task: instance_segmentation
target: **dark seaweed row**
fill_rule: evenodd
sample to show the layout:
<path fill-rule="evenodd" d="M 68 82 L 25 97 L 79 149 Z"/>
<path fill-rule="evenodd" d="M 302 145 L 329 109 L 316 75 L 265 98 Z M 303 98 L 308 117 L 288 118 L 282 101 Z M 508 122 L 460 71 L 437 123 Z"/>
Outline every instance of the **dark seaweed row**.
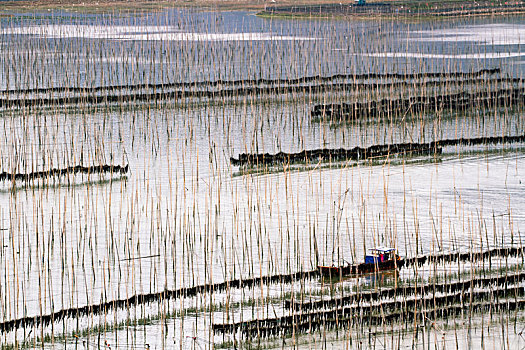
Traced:
<path fill-rule="evenodd" d="M 79 165 L 60 169 L 54 168 L 49 170 L 30 172 L 32 173 L 12 173 L 4 172 L 0 173 L 0 181 L 29 181 L 41 178 L 45 178 L 57 176 L 61 176 L 78 173 L 84 173 L 88 174 L 95 173 L 118 173 L 123 174 L 127 173 L 129 169 L 129 165 L 122 166 L 118 165 L 102 165 L 86 167 Z"/>
<path fill-rule="evenodd" d="M 419 96 L 402 99 L 385 99 L 378 101 L 359 102 L 335 104 L 323 104 L 314 106 L 311 112 L 311 116 L 317 118 L 324 117 L 342 120 L 342 119 L 353 120 L 365 118 L 373 118 L 382 115 L 391 115 L 411 113 L 417 113 L 434 112 L 438 110 L 448 109 L 452 110 L 476 108 L 492 108 L 498 106 L 509 106 L 525 103 L 525 88 L 519 87 L 515 88 L 496 90 L 497 91 L 470 93 L 464 92 L 452 94 L 433 96 Z"/>
<path fill-rule="evenodd" d="M 402 322 L 406 323 L 415 321 L 419 324 L 426 324 L 429 320 L 446 319 L 464 315 L 466 311 L 472 310 L 472 312 L 488 312 L 495 313 L 504 311 L 508 312 L 516 310 L 521 310 L 525 309 L 525 300 L 519 299 L 512 300 L 504 300 L 500 302 L 483 302 L 475 303 L 450 305 L 445 303 L 444 307 L 424 310 L 411 310 L 395 311 L 391 313 L 381 313 L 380 307 L 376 309 L 374 313 L 368 313 L 364 310 L 363 314 L 357 314 L 364 308 L 362 307 L 356 310 L 348 310 L 340 315 L 335 312 L 325 312 L 326 318 L 314 317 L 296 317 L 298 322 L 294 324 L 284 323 L 277 326 L 265 327 L 258 327 L 254 326 L 248 329 L 241 328 L 242 334 L 249 337 L 272 337 L 293 332 L 310 332 L 322 329 L 342 329 L 354 327 L 358 325 L 382 325 Z M 219 333 L 235 332 L 236 329 L 214 324 L 214 332 Z"/>
<path fill-rule="evenodd" d="M 373 291 L 365 291 L 352 293 L 343 297 L 304 302 L 293 302 L 289 300 L 284 300 L 285 307 L 301 311 L 338 307 L 357 303 L 378 301 L 387 298 L 403 298 L 412 295 L 422 296 L 439 293 L 446 294 L 464 292 L 476 287 L 503 286 L 517 284 L 525 280 L 525 273 L 518 273 L 505 276 L 477 278 L 464 281 L 459 281 L 447 283 L 427 284 L 394 287 Z"/>
<path fill-rule="evenodd" d="M 286 164 L 300 162 L 310 162 L 318 160 L 325 161 L 356 160 L 364 160 L 372 158 L 398 154 L 440 154 L 443 146 L 455 146 L 462 145 L 466 146 L 508 143 L 525 142 L 525 133 L 524 135 L 514 136 L 491 137 L 469 138 L 447 139 L 435 141 L 428 143 L 406 143 L 379 145 L 375 145 L 365 148 L 357 147 L 350 149 L 324 149 L 306 150 L 296 153 L 290 153 L 280 152 L 276 154 L 265 153 L 255 154 L 245 153 L 239 154 L 238 158 L 230 157 L 231 164 L 236 166 L 247 165 L 261 165 L 282 163 Z"/>
<path fill-rule="evenodd" d="M 286 334 L 291 332 L 312 331 L 322 328 L 341 328 L 346 326 L 367 324 L 380 325 L 393 322 L 417 320 L 424 323 L 426 319 L 432 320 L 449 316 L 452 310 L 453 314 L 470 309 L 474 311 L 484 310 L 485 306 L 495 310 L 499 307 L 505 310 L 520 308 L 525 308 L 525 300 L 517 300 L 517 297 L 525 295 L 525 288 L 516 286 L 493 290 L 475 291 L 464 291 L 449 295 L 397 300 L 370 305 L 357 305 L 349 307 L 306 313 L 302 313 L 279 317 L 224 324 L 212 324 L 212 330 L 217 333 L 229 333 L 239 331 L 245 336 L 264 337 Z M 475 301 L 491 300 L 514 296 L 514 300 L 507 300 L 501 303 L 496 302 L 486 303 L 475 303 Z"/>
<path fill-rule="evenodd" d="M 446 263 L 460 261 L 469 261 L 471 262 L 484 260 L 493 257 L 508 257 L 525 256 L 525 246 L 520 247 L 495 248 L 490 250 L 479 252 L 471 252 L 463 253 L 459 252 L 435 255 L 426 255 L 417 257 L 402 259 L 403 266 L 416 265 L 421 266 L 426 263 Z M 525 140 L 525 135 L 521 136 L 523 142 Z"/>
<path fill-rule="evenodd" d="M 41 325 L 46 326 L 67 318 L 76 318 L 95 314 L 106 313 L 112 310 L 128 308 L 138 305 L 145 304 L 161 300 L 178 298 L 183 297 L 192 297 L 205 292 L 215 291 L 221 291 L 231 288 L 236 288 L 249 287 L 260 284 L 281 283 L 290 283 L 296 280 L 302 280 L 316 277 L 320 275 L 317 270 L 310 271 L 250 278 L 248 279 L 237 279 L 214 284 L 206 284 L 172 290 L 167 290 L 159 292 L 139 294 L 126 298 L 103 302 L 99 304 L 87 305 L 74 308 L 63 309 L 46 315 L 24 317 L 8 321 L 0 322 L 0 331 L 4 332 L 8 332 L 16 329 Z"/>
<path fill-rule="evenodd" d="M 0 107 L 22 107 L 87 103 L 88 104 L 95 104 L 123 102 L 139 102 L 172 99 L 197 98 L 230 98 L 248 95 L 276 95 L 290 93 L 307 93 L 316 94 L 328 91 L 366 89 L 383 89 L 388 88 L 393 89 L 414 84 L 406 81 L 404 82 L 380 83 L 355 83 L 357 82 L 309 85 L 269 86 L 265 87 L 249 86 L 244 86 L 232 89 L 208 90 L 162 90 L 150 93 L 144 92 L 128 94 L 98 95 L 74 96 L 53 97 L 15 98 L 10 98 L 0 99 Z M 519 85 L 522 81 L 518 79 L 499 78 L 490 81 L 494 83 L 501 83 L 505 82 Z M 443 85 L 443 81 L 426 81 L 419 84 L 420 87 Z M 468 80 L 466 81 L 460 81 L 461 84 L 469 84 L 478 81 Z"/>
<path fill-rule="evenodd" d="M 283 283 L 314 278 L 320 276 L 318 270 L 312 270 L 286 274 L 282 274 L 243 279 L 237 279 L 214 284 L 206 284 L 172 290 L 168 290 L 152 293 L 139 294 L 126 298 L 103 302 L 99 304 L 87 305 L 74 308 L 63 309 L 50 314 L 30 317 L 30 316 L 12 320 L 0 322 L 0 331 L 7 332 L 22 327 L 29 327 L 39 325 L 48 325 L 54 322 L 67 318 L 72 318 L 95 314 L 105 313 L 117 309 L 121 309 L 167 299 L 175 299 L 181 297 L 192 297 L 204 292 L 215 291 L 223 291 L 229 288 L 237 288 L 250 287 L 261 284 Z M 450 253 L 451 258 L 445 258 L 446 255 L 441 255 L 430 258 L 421 257 L 405 259 L 409 264 L 436 261 L 455 261 L 455 259 L 469 260 L 471 256 L 475 256 L 481 253 L 463 254 Z M 480 258 L 495 256 L 505 256 L 523 254 L 525 247 L 509 248 L 494 249 L 477 256 Z M 403 266 L 402 260 L 399 267 Z"/>
<path fill-rule="evenodd" d="M 261 154 L 240 154 L 237 159 L 232 157 L 230 159 L 231 165 L 261 165 L 279 163 L 311 162 L 318 160 L 326 161 L 351 160 L 364 160 L 377 157 L 383 157 L 388 155 L 401 154 L 421 154 L 439 152 L 441 149 L 430 149 L 429 144 L 409 143 L 403 143 L 405 144 L 376 145 L 365 148 L 357 147 L 350 149 L 326 149 L 306 150 L 296 153 L 290 153 L 280 152 L 276 154 L 271 154 L 267 153 Z"/>
<path fill-rule="evenodd" d="M 285 84 L 294 85 L 312 82 L 330 81 L 340 79 L 358 80 L 375 79 L 403 79 L 442 78 L 462 78 L 477 77 L 485 75 L 492 75 L 501 73 L 500 68 L 493 68 L 470 72 L 451 72 L 447 73 L 443 72 L 403 74 L 395 73 L 375 73 L 353 74 L 337 74 L 329 76 L 308 76 L 292 79 L 257 79 L 204 81 L 150 84 L 116 85 L 89 87 L 64 87 L 44 88 L 22 89 L 13 89 L 1 91 L 1 93 L 29 94 L 38 93 L 82 92 L 96 92 L 122 90 L 133 90 L 154 89 L 158 90 L 174 88 L 217 87 L 255 85 L 280 85 Z"/>
<path fill-rule="evenodd" d="M 402 258 L 399 260 L 394 260 L 381 263 L 378 265 L 364 263 L 342 266 L 340 266 L 340 272 L 341 276 L 356 275 L 373 273 L 378 270 L 392 269 L 406 267 L 413 265 L 421 266 L 427 263 L 433 264 L 448 263 L 460 261 L 467 261 L 471 262 L 480 261 L 494 257 L 516 257 L 521 255 L 522 259 L 525 255 L 525 247 L 508 247 L 506 248 L 496 248 L 479 252 L 467 252 L 469 253 L 454 252 L 435 255 L 425 255 L 409 258 Z M 324 277 L 333 278 L 339 278 L 339 275 L 331 276 L 325 274 Z"/>

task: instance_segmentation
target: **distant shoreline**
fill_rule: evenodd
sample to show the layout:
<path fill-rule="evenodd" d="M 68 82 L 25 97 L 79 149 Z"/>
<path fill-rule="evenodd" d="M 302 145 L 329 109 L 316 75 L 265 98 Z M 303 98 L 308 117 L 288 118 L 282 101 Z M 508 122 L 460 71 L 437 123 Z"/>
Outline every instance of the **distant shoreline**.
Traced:
<path fill-rule="evenodd" d="M 525 14 L 525 1 L 521 0 L 509 1 L 496 1 L 482 0 L 475 2 L 466 2 L 458 0 L 430 0 L 426 1 L 408 0 L 368 0 L 365 5 L 356 5 L 354 1 L 320 0 L 303 0 L 299 2 L 295 0 L 245 0 L 155 0 L 151 1 L 139 0 L 83 0 L 0 0 L 2 7 L 0 15 L 8 15 L 13 12 L 54 11 L 64 11 L 85 12 L 89 13 L 122 11 L 129 12 L 146 12 L 170 8 L 192 8 L 222 11 L 242 10 L 255 11 L 260 17 L 281 18 L 327 17 L 336 18 L 363 18 L 372 19 L 380 17 L 392 17 L 421 19 L 519 15 Z"/>
<path fill-rule="evenodd" d="M 358 5 L 353 2 L 309 5 L 276 5 L 268 6 L 257 15 L 265 17 L 287 18 L 300 17 L 327 17 L 371 19 L 383 17 L 422 19 L 456 18 L 465 17 L 507 16 L 525 14 L 525 2 L 521 1 L 500 2 L 496 3 L 491 1 L 465 2 L 452 0 L 436 1 L 407 1 L 369 1 L 365 4 Z"/>
<path fill-rule="evenodd" d="M 172 8 L 193 8 L 206 10 L 229 11 L 237 10 L 264 11 L 267 5 L 275 4 L 268 0 L 163 0 L 97 0 L 0 0 L 2 7 L 0 10 L 0 14 L 6 14 L 10 12 L 26 12 L 38 10 L 44 11 L 53 10 L 61 11 L 92 12 L 133 11 L 141 12 Z M 300 4 L 310 5 L 329 4 L 334 2 L 334 0 L 302 0 Z M 297 4 L 296 0 L 279 0 L 279 4 L 287 6 Z"/>

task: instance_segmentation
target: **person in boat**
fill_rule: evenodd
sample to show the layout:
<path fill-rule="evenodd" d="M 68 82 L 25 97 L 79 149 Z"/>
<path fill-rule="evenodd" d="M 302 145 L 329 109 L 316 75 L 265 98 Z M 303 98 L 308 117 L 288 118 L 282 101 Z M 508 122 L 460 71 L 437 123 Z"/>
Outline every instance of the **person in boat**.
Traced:
<path fill-rule="evenodd" d="M 372 250 L 372 254 L 368 255 L 365 256 L 365 263 L 368 264 L 383 263 L 388 261 L 397 259 L 398 258 L 394 248 L 384 247 L 378 247 L 373 249 Z"/>

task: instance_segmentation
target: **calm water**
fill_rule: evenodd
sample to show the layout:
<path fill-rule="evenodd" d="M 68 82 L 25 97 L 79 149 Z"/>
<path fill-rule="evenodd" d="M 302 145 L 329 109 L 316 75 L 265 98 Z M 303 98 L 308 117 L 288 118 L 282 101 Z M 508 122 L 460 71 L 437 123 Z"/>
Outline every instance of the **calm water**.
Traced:
<path fill-rule="evenodd" d="M 523 54 L 521 50 L 525 35 L 523 18 L 472 19 L 455 21 L 408 23 L 385 21 L 273 20 L 259 18 L 247 12 L 230 12 L 218 13 L 174 9 L 163 12 L 141 16 L 93 15 L 78 15 L 69 13 L 35 14 L 2 18 L 0 31 L 2 46 L 0 61 L 1 87 L 18 88 L 33 86 L 97 86 L 111 84 L 132 84 L 150 82 L 171 82 L 224 79 L 269 78 L 285 78 L 322 74 L 377 72 L 466 71 L 489 67 L 500 67 L 510 74 L 523 76 Z"/>
<path fill-rule="evenodd" d="M 379 244 L 394 245 L 405 255 L 521 243 L 525 217 L 525 159 L 522 145 L 468 151 L 448 148 L 440 159 L 417 158 L 405 162 L 393 159 L 370 166 L 363 164 L 314 165 L 306 169 L 239 176 L 239 168 L 229 165 L 229 157 L 244 152 L 298 151 L 306 148 L 363 146 L 397 142 L 424 142 L 444 138 L 523 134 L 522 110 L 402 120 L 378 124 L 334 125 L 313 122 L 308 114 L 313 104 L 324 100 L 322 96 L 286 96 L 257 99 L 248 97 L 234 103 L 227 101 L 168 101 L 161 107 L 147 105 L 106 106 L 2 111 L 0 122 L 2 171 L 87 163 L 130 164 L 131 172 L 124 180 L 95 176 L 65 180 L 30 189 L 3 190 L 0 194 L 0 270 L 0 319 L 6 320 L 150 292 L 234 278 L 313 269 L 317 263 L 343 259 L 361 261 L 366 248 Z M 175 9 L 144 16 L 73 15 L 69 13 L 23 15 L 0 19 L 0 88 L 5 89 L 60 86 L 100 86 L 112 84 L 258 78 L 290 78 L 341 73 L 466 71 L 497 67 L 513 77 L 522 77 L 525 65 L 520 43 L 525 37 L 523 18 L 466 20 L 435 23 L 419 23 L 310 20 L 290 21 L 261 19 L 244 12 L 213 13 Z M 170 330 L 189 327 L 186 334 L 199 334 L 208 339 L 209 320 L 197 316 L 195 321 L 170 320 Z M 2 336 L 7 340 L 23 337 L 20 333 Z M 153 339 L 163 328 L 153 325 Z M 154 340 L 159 348 L 164 340 Z M 347 99 L 343 93 L 334 99 Z"/>

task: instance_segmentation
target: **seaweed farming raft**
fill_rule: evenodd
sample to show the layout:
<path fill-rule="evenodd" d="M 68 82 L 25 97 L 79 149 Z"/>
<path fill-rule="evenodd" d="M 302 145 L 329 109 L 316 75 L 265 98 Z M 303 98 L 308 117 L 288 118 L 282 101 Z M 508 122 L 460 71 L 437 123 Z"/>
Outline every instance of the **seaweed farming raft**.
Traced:
<path fill-rule="evenodd" d="M 267 285 L 274 284 L 292 283 L 296 281 L 302 281 L 321 277 L 320 269 L 290 273 L 230 280 L 212 284 L 205 284 L 141 294 L 132 295 L 128 297 L 59 310 L 48 314 L 29 316 L 0 322 L 0 331 L 8 332 L 18 328 L 39 326 L 40 325 L 46 326 L 68 318 L 77 318 L 92 315 L 104 315 L 114 310 L 125 309 L 162 300 L 192 297 L 205 293 L 226 291 L 232 288 L 249 288 L 263 284 Z M 431 284 L 421 285 L 416 289 L 411 286 L 402 286 L 370 292 L 363 292 L 316 302 L 305 302 L 298 304 L 294 302 L 285 302 L 285 307 L 297 310 L 308 310 L 339 305 L 351 304 L 357 301 L 364 301 L 368 302 L 385 298 L 391 298 L 397 295 L 402 296 L 413 295 L 417 293 L 423 294 L 436 293 L 458 293 L 475 287 L 498 286 L 519 283 L 525 280 L 525 272 L 503 276 L 480 278 L 464 281 L 442 284 Z M 517 246 L 515 247 L 503 247 L 477 252 L 453 252 L 436 255 L 425 255 L 397 260 L 396 264 L 398 268 L 429 263 L 447 263 L 457 261 L 479 261 L 496 257 L 525 257 L 525 246 Z M 214 331 L 231 331 L 239 325 L 214 325 Z M 371 259 L 378 259 L 377 255 Z"/>
<path fill-rule="evenodd" d="M 53 168 L 48 170 L 36 171 L 27 173 L 7 172 L 0 172 L 0 181 L 9 182 L 18 182 L 18 181 L 27 183 L 42 179 L 55 178 L 71 175 L 81 174 L 85 174 L 89 175 L 94 174 L 110 174 L 124 175 L 128 173 L 129 169 L 129 164 L 123 166 L 117 165 L 101 165 L 85 166 L 79 165 L 62 168 Z"/>
<path fill-rule="evenodd" d="M 487 91 L 472 93 L 464 92 L 434 96 L 419 96 L 402 99 L 385 99 L 377 101 L 373 101 L 333 104 L 323 104 L 314 106 L 311 112 L 311 116 L 317 118 L 326 118 L 342 120 L 355 120 L 385 116 L 391 116 L 421 113 L 434 113 L 440 111 L 462 111 L 475 108 L 486 109 L 503 107 L 522 106 L 525 102 L 525 88 L 521 87 L 503 89 L 492 91 Z"/>
<path fill-rule="evenodd" d="M 339 329 L 352 327 L 358 325 L 385 325 L 397 323 L 407 326 L 415 321 L 422 323 L 459 315 L 467 311 L 479 313 L 484 312 L 495 313 L 503 310 L 510 311 L 525 309 L 525 289 L 522 284 L 525 279 L 525 273 L 518 269 L 521 265 L 516 265 L 516 272 L 511 274 L 506 270 L 485 270 L 478 275 L 469 274 L 467 279 L 458 278 L 451 280 L 446 278 L 420 283 L 416 281 L 391 287 L 366 290 L 356 290 L 340 296 L 307 296 L 303 295 L 295 300 L 284 300 L 285 313 L 279 316 L 219 324 L 213 324 L 212 328 L 215 333 L 232 333 L 247 337 L 271 337 L 300 332 L 309 332 L 321 329 Z M 400 266 L 406 266 L 428 262 L 436 264 L 461 260 L 470 262 L 495 257 L 523 257 L 524 246 L 498 248 L 477 252 L 453 252 L 436 255 L 428 255 L 406 259 L 399 259 Z M 377 267 L 379 254 L 394 251 L 388 249 L 377 249 L 377 254 L 369 258 Z"/>
<path fill-rule="evenodd" d="M 91 105 L 125 103 L 137 103 L 156 102 L 165 100 L 234 98 L 249 95 L 277 95 L 293 93 L 302 93 L 317 94 L 335 91 L 376 90 L 393 89 L 416 85 L 420 88 L 447 85 L 455 85 L 464 86 L 489 81 L 494 84 L 506 84 L 517 85 L 521 80 L 501 76 L 498 68 L 467 72 L 400 74 L 396 73 L 338 74 L 327 76 L 306 76 L 289 79 L 257 79 L 202 81 L 155 84 L 117 85 L 89 87 L 59 87 L 24 89 L 12 89 L 0 91 L 0 108 L 8 109 L 12 108 L 87 104 Z"/>
<path fill-rule="evenodd" d="M 314 331 L 321 329 L 328 329 L 345 328 L 357 325 L 386 325 L 396 323 L 406 324 L 410 322 L 417 321 L 424 324 L 428 320 L 444 319 L 462 314 L 468 311 L 480 313 L 485 312 L 495 313 L 501 310 L 511 311 L 525 309 L 525 302 L 522 298 L 525 294 L 524 288 L 519 286 L 507 286 L 497 289 L 477 291 L 470 290 L 441 296 L 416 297 L 410 299 L 387 301 L 377 303 L 363 304 L 326 310 L 318 310 L 311 312 L 305 312 L 279 317 L 224 324 L 213 324 L 212 328 L 215 333 L 231 333 L 238 332 L 247 337 L 257 336 L 268 337 L 296 332 Z M 464 301 L 470 298 L 470 302 Z"/>
<path fill-rule="evenodd" d="M 442 149 L 431 149 L 429 144 L 409 143 L 402 144 L 382 145 L 376 145 L 365 148 L 357 147 L 350 149 L 326 149 L 306 150 L 296 153 L 290 153 L 280 152 L 276 154 L 263 153 L 259 154 L 241 154 L 236 158 L 230 157 L 231 164 L 236 166 L 245 165 L 255 166 L 260 165 L 279 164 L 277 163 L 285 164 L 303 162 L 308 162 L 318 160 L 323 161 L 364 160 L 392 155 L 421 154 L 429 154 L 440 153 Z"/>
<path fill-rule="evenodd" d="M 248 288 L 262 284 L 290 283 L 296 281 L 315 278 L 319 276 L 319 272 L 315 269 L 310 271 L 303 271 L 287 274 L 281 274 L 240 279 L 235 279 L 212 284 L 204 284 L 161 291 L 141 294 L 135 294 L 128 297 L 75 307 L 58 310 L 49 314 L 41 315 L 29 316 L 0 322 L 0 331 L 4 332 L 8 332 L 18 328 L 27 327 L 32 327 L 42 325 L 46 326 L 59 321 L 69 318 L 77 318 L 92 315 L 104 315 L 112 311 L 120 309 L 128 309 L 135 306 L 142 305 L 163 300 L 191 297 L 204 293 L 217 292 L 225 291 L 231 288 Z"/>
<path fill-rule="evenodd" d="M 287 164 L 303 162 L 306 163 L 314 161 L 337 161 L 352 160 L 359 161 L 388 156 L 393 155 L 420 155 L 425 154 L 434 155 L 442 153 L 442 147 L 449 146 L 466 146 L 487 145 L 525 142 L 525 133 L 524 135 L 493 137 L 468 138 L 448 139 L 440 140 L 427 143 L 406 143 L 379 145 L 375 145 L 365 148 L 357 147 L 350 149 L 324 149 L 306 150 L 295 153 L 290 153 L 280 152 L 275 154 L 263 153 L 256 154 L 244 153 L 239 155 L 238 158 L 230 157 L 231 164 L 237 166 L 258 166 L 276 164 Z"/>

